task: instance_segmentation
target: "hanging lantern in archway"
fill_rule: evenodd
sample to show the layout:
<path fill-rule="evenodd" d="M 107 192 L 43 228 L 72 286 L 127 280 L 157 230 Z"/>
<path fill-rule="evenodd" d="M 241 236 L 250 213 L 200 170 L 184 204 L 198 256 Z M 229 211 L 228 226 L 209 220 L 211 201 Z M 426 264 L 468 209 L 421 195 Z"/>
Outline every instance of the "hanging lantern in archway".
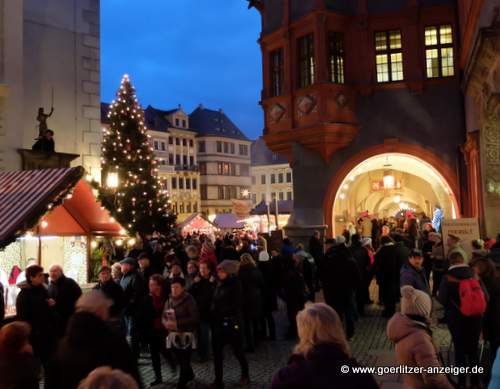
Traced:
<path fill-rule="evenodd" d="M 384 171 L 383 181 L 383 185 L 385 189 L 393 189 L 395 186 L 395 178 L 391 171 L 386 171 L 385 173 Z"/>

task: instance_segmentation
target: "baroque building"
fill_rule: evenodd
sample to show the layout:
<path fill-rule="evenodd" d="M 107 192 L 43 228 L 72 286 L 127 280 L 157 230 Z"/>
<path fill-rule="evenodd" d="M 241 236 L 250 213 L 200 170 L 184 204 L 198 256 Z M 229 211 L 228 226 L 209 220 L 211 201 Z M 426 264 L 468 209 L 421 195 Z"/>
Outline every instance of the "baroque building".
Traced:
<path fill-rule="evenodd" d="M 498 81 L 494 83 L 495 72 L 476 71 L 480 81 L 474 81 L 472 68 L 485 67 L 475 47 L 483 41 L 483 61 L 498 64 L 498 56 L 491 56 L 498 46 L 492 35 L 495 24 L 493 9 L 499 1 L 464 1 L 442 0 L 302 0 L 259 0 L 249 2 L 261 14 L 262 30 L 259 40 L 263 58 L 263 86 L 261 100 L 265 118 L 264 139 L 271 150 L 287 158 L 293 170 L 294 186 L 294 210 L 287 227 L 287 235 L 301 239 L 310 236 L 313 229 L 323 229 L 330 235 L 338 234 L 348 222 L 353 222 L 365 211 L 376 217 L 389 217 L 406 210 L 430 214 L 437 205 L 442 208 L 446 218 L 478 216 L 483 234 L 495 235 L 500 226 L 493 215 L 498 213 L 494 153 L 474 152 L 473 130 L 482 127 L 484 132 L 476 143 L 486 151 L 495 149 L 498 119 L 491 118 Z M 478 88 L 482 77 L 491 80 L 489 88 Z M 481 125 L 471 112 L 484 112 Z M 464 107 L 464 91 L 469 96 Z M 487 193 L 483 199 L 479 199 L 481 192 Z M 466 78 L 468 68 L 472 77 Z M 470 166 L 476 166 L 476 175 Z"/>
<path fill-rule="evenodd" d="M 47 114 L 54 108 L 54 113 L 47 119 L 48 127 L 55 132 L 55 150 L 60 154 L 71 154 L 72 165 L 82 165 L 95 179 L 100 179 L 100 143 L 101 139 L 100 116 L 100 27 L 99 0 L 77 0 L 69 2 L 65 0 L 0 0 L 0 170 L 14 170 L 23 168 L 22 149 L 29 150 L 38 136 L 37 117 L 38 110 L 41 106 Z"/>

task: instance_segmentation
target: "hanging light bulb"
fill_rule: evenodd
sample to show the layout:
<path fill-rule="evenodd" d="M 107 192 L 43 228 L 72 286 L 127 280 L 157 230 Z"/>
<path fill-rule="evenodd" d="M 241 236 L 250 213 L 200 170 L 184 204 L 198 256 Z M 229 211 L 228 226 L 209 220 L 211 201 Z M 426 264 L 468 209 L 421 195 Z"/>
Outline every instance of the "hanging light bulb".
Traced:
<path fill-rule="evenodd" d="M 385 171 L 387 172 L 384 172 L 383 180 L 383 184 L 385 189 L 390 189 L 394 188 L 395 184 L 395 178 L 393 174 L 389 171 Z"/>

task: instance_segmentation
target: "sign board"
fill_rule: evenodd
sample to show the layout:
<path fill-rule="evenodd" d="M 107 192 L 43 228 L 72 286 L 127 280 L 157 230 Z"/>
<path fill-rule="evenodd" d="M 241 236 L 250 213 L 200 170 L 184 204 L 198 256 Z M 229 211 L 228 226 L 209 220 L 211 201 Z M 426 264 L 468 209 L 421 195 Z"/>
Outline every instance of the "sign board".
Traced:
<path fill-rule="evenodd" d="M 470 260 L 472 257 L 472 241 L 480 238 L 478 218 L 462 218 L 460 219 L 443 219 L 441 224 L 443 239 L 443 243 L 445 251 L 445 256 L 448 256 L 448 248 L 446 242 L 450 234 L 458 236 L 460 239 L 460 244 L 467 254 Z"/>

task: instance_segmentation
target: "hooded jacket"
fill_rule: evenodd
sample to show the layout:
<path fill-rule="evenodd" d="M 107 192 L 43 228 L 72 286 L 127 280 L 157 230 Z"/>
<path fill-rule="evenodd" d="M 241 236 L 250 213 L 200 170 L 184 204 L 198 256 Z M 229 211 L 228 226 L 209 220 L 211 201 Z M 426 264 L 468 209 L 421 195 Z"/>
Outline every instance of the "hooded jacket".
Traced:
<path fill-rule="evenodd" d="M 407 285 L 412 285 L 415 289 L 420 290 L 430 295 L 430 289 L 428 281 L 426 277 L 425 270 L 423 267 L 419 269 L 415 268 L 410 263 L 406 263 L 401 267 L 400 278 L 400 287 Z"/>
<path fill-rule="evenodd" d="M 442 366 L 438 358 L 436 350 L 431 337 L 426 327 L 423 323 L 415 321 L 400 313 L 396 313 L 389 321 L 387 327 L 387 336 L 395 345 L 395 349 L 397 361 L 401 365 L 420 367 L 438 367 Z M 453 388 L 445 374 L 428 374 L 425 372 L 421 374 L 403 374 L 405 388 L 422 389 L 436 388 L 437 389 L 449 389 Z"/>

